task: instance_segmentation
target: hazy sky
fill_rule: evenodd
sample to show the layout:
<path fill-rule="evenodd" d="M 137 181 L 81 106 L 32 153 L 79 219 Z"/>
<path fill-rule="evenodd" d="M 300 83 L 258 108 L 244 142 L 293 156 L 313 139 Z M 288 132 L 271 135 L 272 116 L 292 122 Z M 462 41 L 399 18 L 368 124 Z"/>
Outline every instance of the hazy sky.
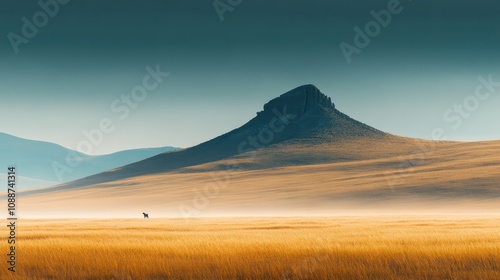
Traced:
<path fill-rule="evenodd" d="M 352 117 L 384 131 L 405 136 L 430 139 L 434 128 L 442 128 L 451 139 L 460 140 L 500 139 L 500 85 L 480 88 L 481 100 L 474 96 L 480 76 L 500 82 L 500 2 L 495 0 L 463 1 L 402 0 L 398 6 L 396 1 L 339 1 L 247 0 L 225 12 L 221 21 L 212 1 L 170 0 L 130 1 L 66 0 L 66 4 L 48 6 L 47 24 L 43 25 L 46 13 L 36 1 L 4 0 L 0 5 L 0 33 L 3 37 L 0 47 L 0 108 L 1 120 L 0 131 L 25 138 L 49 141 L 74 149 L 85 137 L 82 131 L 96 129 L 103 118 L 113 121 L 114 131 L 105 134 L 102 142 L 92 148 L 92 154 L 102 154 L 124 149 L 168 145 L 186 147 L 200 143 L 244 124 L 269 100 L 299 85 L 312 83 L 333 99 L 338 109 Z M 371 11 L 388 10 L 388 5 L 397 11 L 364 48 L 359 48 L 348 63 L 339 46 L 343 42 L 354 46 L 355 27 L 362 29 L 374 19 Z M 125 116 L 121 95 L 131 95 L 132 89 L 142 85 L 148 66 L 154 69 L 157 65 L 169 75 Z M 28 27 L 22 27 L 35 21 L 40 25 L 36 33 Z M 460 113 L 456 106 L 465 102 L 465 106 Z M 237 2 L 221 0 L 218 5 Z M 56 0 L 41 0 L 52 3 Z"/>

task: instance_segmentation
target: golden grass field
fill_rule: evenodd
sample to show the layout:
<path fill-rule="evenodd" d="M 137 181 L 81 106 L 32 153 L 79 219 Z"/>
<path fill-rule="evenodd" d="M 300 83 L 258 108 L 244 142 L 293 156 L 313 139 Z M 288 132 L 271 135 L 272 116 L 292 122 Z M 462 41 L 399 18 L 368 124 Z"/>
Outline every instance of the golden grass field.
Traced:
<path fill-rule="evenodd" d="M 18 265 L 16 273 L 8 272 L 6 263 L 0 273 L 1 279 L 288 279 L 500 279 L 500 216 L 450 216 L 446 217 L 420 216 L 369 216 L 363 217 L 273 218 L 223 218 L 177 219 L 122 219 L 116 220 L 80 219 L 18 220 Z"/>

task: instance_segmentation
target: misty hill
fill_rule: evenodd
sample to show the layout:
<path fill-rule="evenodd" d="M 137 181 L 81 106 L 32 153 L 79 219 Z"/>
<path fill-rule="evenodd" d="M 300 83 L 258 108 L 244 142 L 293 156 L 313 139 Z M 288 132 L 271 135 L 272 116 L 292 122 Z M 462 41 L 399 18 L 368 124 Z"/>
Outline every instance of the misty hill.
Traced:
<path fill-rule="evenodd" d="M 500 141 L 472 142 L 431 141 L 401 137 L 385 133 L 353 119 L 339 111 L 331 100 L 312 85 L 305 85 L 292 90 L 266 103 L 253 119 L 240 127 L 216 138 L 187 149 L 161 154 L 126 166 L 49 188 L 21 193 L 24 207 L 21 211 L 26 215 L 47 217 L 52 216 L 133 217 L 145 211 L 156 216 L 197 217 L 201 216 L 228 215 L 297 215 L 399 213 L 500 213 L 499 165 L 500 159 Z"/>
<path fill-rule="evenodd" d="M 269 168 L 282 166 L 320 163 L 350 160 L 370 157 L 369 153 L 360 150 L 355 153 L 317 150 L 323 145 L 331 147 L 344 142 L 353 143 L 358 140 L 367 140 L 384 143 L 393 142 L 408 143 L 406 139 L 387 134 L 353 119 L 336 109 L 334 102 L 313 85 L 304 85 L 287 92 L 265 104 L 262 111 L 257 112 L 256 116 L 244 125 L 225 134 L 193 147 L 165 154 L 160 154 L 151 158 L 116 169 L 92 176 L 63 185 L 62 188 L 82 186 L 149 174 L 162 173 L 219 161 L 235 157 L 247 157 L 255 153 L 259 154 L 261 159 L 271 157 L 266 148 L 282 144 L 272 151 L 278 155 L 272 161 L 252 159 L 252 163 L 240 162 L 239 166 L 251 169 Z M 294 151 L 281 151 L 279 147 L 294 147 Z M 306 147 L 313 147 L 314 152 Z M 223 163 L 220 167 L 225 168 Z"/>
<path fill-rule="evenodd" d="M 36 188 L 50 186 L 74 180 L 145 159 L 158 154 L 175 150 L 177 148 L 169 147 L 138 149 L 122 151 L 107 155 L 93 156 L 84 154 L 68 149 L 56 144 L 41 141 L 29 140 L 17 137 L 4 133 L 0 133 L 0 165 L 3 166 L 13 165 L 17 167 L 20 179 L 19 188 Z M 54 170 L 54 165 L 58 166 L 60 165 L 70 169 L 60 176 L 61 181 Z M 73 158 L 77 158 L 81 160 L 76 166 L 69 165 L 66 161 L 69 154 Z M 0 179 L 5 176 L 4 172 L 0 170 Z"/>

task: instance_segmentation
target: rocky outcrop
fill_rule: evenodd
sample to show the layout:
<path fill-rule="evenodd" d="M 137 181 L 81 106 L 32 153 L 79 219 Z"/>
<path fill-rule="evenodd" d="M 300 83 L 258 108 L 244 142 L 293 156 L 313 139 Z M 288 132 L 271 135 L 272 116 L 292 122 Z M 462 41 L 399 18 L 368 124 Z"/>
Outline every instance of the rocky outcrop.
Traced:
<path fill-rule="evenodd" d="M 313 109 L 318 107 L 329 108 L 333 109 L 335 106 L 331 99 L 324 94 L 317 88 L 313 85 L 303 85 L 292 90 L 270 101 L 264 105 L 264 111 L 257 113 L 260 114 L 265 113 L 263 114 L 269 113 L 274 109 L 280 109 L 286 106 L 288 113 L 300 116 L 309 111 Z"/>

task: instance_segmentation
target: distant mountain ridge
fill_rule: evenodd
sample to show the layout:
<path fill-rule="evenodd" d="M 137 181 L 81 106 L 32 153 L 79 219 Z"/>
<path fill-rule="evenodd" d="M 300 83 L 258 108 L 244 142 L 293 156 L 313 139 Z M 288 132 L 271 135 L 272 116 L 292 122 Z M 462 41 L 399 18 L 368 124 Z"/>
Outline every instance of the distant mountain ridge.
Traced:
<path fill-rule="evenodd" d="M 106 155 L 94 156 L 88 155 L 74 151 L 53 143 L 24 139 L 4 133 L 0 133 L 0 166 L 14 165 L 18 167 L 18 175 L 22 179 L 19 185 L 21 189 L 25 188 L 29 189 L 49 186 L 71 181 L 108 170 L 112 169 L 162 153 L 179 149 L 172 147 L 151 148 L 127 150 Z M 69 153 L 76 155 L 82 159 L 78 166 L 71 168 L 71 172 L 67 172 L 59 178 L 54 171 L 53 165 L 55 162 L 64 164 Z M 0 178 L 5 173 L 0 170 Z"/>

